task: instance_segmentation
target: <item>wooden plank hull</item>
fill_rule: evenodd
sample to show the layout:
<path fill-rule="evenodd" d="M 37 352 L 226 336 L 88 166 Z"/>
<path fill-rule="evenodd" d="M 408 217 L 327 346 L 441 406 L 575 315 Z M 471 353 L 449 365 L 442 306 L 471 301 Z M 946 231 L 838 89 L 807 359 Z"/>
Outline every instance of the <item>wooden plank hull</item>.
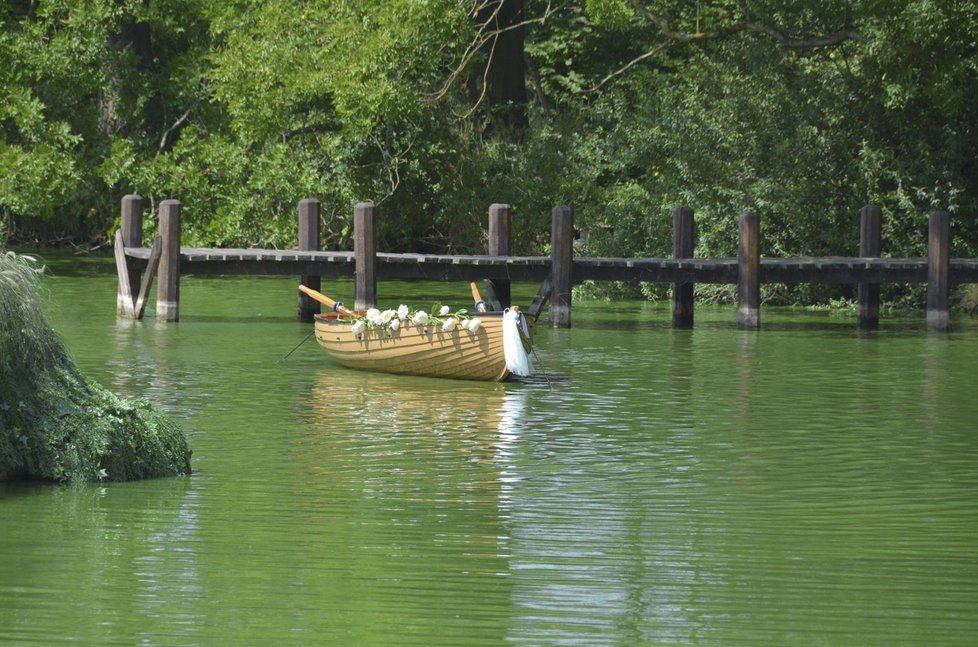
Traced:
<path fill-rule="evenodd" d="M 498 381 L 505 380 L 509 375 L 505 359 L 503 335 L 503 317 L 501 313 L 479 313 L 482 324 L 475 333 L 458 327 L 451 331 L 443 331 L 440 325 L 419 326 L 407 321 L 396 331 L 377 328 L 369 328 L 354 336 L 351 322 L 339 320 L 332 314 L 317 315 L 315 319 L 315 332 L 317 340 L 337 363 L 350 368 L 400 374 L 473 380 Z M 524 347 L 529 353 L 531 341 L 529 335 L 522 337 Z"/>

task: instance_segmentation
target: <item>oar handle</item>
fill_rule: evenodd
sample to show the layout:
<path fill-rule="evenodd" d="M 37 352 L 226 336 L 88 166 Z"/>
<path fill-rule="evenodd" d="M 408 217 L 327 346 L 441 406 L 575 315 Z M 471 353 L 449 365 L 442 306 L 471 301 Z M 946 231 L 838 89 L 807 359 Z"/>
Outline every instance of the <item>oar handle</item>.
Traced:
<path fill-rule="evenodd" d="M 300 283 L 297 289 L 313 299 L 325 305 L 334 311 L 342 315 L 353 317 L 357 315 L 354 312 L 345 307 L 342 303 L 334 301 L 325 295 Z"/>
<path fill-rule="evenodd" d="M 479 290 L 475 282 L 471 282 L 470 287 L 475 308 L 477 312 L 485 312 L 487 308 L 485 301 L 481 297 Z"/>

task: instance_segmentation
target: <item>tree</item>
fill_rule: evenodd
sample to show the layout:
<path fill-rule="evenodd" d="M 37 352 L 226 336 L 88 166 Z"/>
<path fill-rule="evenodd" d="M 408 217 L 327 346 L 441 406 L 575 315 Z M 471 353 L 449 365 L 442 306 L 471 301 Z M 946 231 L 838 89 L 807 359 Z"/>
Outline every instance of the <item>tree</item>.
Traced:
<path fill-rule="evenodd" d="M 524 56 L 525 24 L 523 20 L 523 0 L 491 0 L 476 5 L 474 20 L 477 27 L 479 50 L 483 58 L 469 73 L 469 93 L 475 106 L 485 102 L 490 112 L 490 129 L 495 124 L 512 131 L 521 132 L 528 127 L 526 79 L 526 68 Z"/>
<path fill-rule="evenodd" d="M 97 238 L 112 229 L 118 197 L 129 192 L 184 201 L 186 243 L 291 246 L 295 237 L 294 205 L 301 197 L 320 197 L 326 246 L 349 245 L 351 204 L 369 198 L 382 207 L 381 246 L 402 251 L 481 250 L 486 205 L 506 201 L 516 208 L 514 248 L 520 254 L 545 250 L 550 209 L 556 204 L 574 205 L 586 254 L 661 255 L 669 253 L 669 210 L 682 203 L 695 208 L 699 231 L 698 255 L 730 255 L 737 249 L 733 216 L 747 207 L 761 211 L 766 254 L 850 254 L 856 250 L 858 208 L 877 202 L 885 213 L 884 249 L 896 255 L 922 255 L 926 212 L 940 207 L 954 214 L 956 255 L 978 253 L 978 184 L 974 156 L 978 126 L 970 98 L 978 91 L 974 35 L 978 30 L 978 9 L 973 2 L 821 1 L 590 0 L 555 3 L 547 0 L 267 0 L 257 4 L 180 0 L 63 0 L 50 3 L 12 2 L 0 9 L 0 89 L 9 97 L 0 108 L 0 204 L 14 236 Z"/>

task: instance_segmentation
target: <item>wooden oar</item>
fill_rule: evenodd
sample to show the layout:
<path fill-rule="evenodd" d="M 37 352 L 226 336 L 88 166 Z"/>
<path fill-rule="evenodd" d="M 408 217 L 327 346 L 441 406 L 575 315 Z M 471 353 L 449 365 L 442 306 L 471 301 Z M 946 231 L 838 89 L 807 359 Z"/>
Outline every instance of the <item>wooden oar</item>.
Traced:
<path fill-rule="evenodd" d="M 474 302 L 474 306 L 477 312 L 487 312 L 487 307 L 485 301 L 481 297 L 479 290 L 475 282 L 471 282 L 470 285 L 472 296 Z"/>
<path fill-rule="evenodd" d="M 299 284 L 298 289 L 313 299 L 325 305 L 335 312 L 348 317 L 355 317 L 356 313 L 346 307 L 340 302 L 335 301 L 323 294 L 304 285 Z"/>

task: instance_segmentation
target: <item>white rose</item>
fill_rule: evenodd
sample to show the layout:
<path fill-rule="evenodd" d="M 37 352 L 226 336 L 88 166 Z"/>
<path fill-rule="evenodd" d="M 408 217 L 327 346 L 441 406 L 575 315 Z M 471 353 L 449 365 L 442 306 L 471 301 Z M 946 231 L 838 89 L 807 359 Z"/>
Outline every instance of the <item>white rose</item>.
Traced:
<path fill-rule="evenodd" d="M 353 334 L 358 336 L 363 332 L 366 327 L 366 321 L 362 320 L 357 320 L 352 326 L 352 330 Z"/>
<path fill-rule="evenodd" d="M 370 322 L 374 327 L 382 327 L 386 324 L 382 315 L 378 313 Z"/>
<path fill-rule="evenodd" d="M 379 309 L 375 308 L 371 308 L 366 311 L 365 317 L 369 321 L 373 321 L 380 313 Z"/>
<path fill-rule="evenodd" d="M 407 318 L 409 311 L 408 306 L 402 303 L 397 310 L 397 315 L 398 319 L 403 320 Z"/>
<path fill-rule="evenodd" d="M 417 325 L 424 325 L 428 323 L 429 319 L 428 314 L 422 310 L 415 313 L 414 317 L 412 318 L 412 322 Z"/>
<path fill-rule="evenodd" d="M 398 319 L 394 319 L 389 323 L 389 327 L 391 331 L 397 331 L 399 328 L 400 324 L 400 320 Z"/>
<path fill-rule="evenodd" d="M 455 329 L 457 321 L 454 317 L 450 317 L 443 323 L 442 328 L 443 331 L 451 331 Z"/>
<path fill-rule="evenodd" d="M 440 310 L 439 315 L 440 316 L 448 315 L 450 312 L 450 307 L 446 305 L 442 305 Z"/>
<path fill-rule="evenodd" d="M 474 333 L 478 331 L 481 325 L 481 320 L 475 317 L 466 322 L 466 327 L 468 331 Z"/>
<path fill-rule="evenodd" d="M 386 310 L 382 312 L 380 316 L 385 324 L 391 322 L 398 314 L 393 310 Z"/>

